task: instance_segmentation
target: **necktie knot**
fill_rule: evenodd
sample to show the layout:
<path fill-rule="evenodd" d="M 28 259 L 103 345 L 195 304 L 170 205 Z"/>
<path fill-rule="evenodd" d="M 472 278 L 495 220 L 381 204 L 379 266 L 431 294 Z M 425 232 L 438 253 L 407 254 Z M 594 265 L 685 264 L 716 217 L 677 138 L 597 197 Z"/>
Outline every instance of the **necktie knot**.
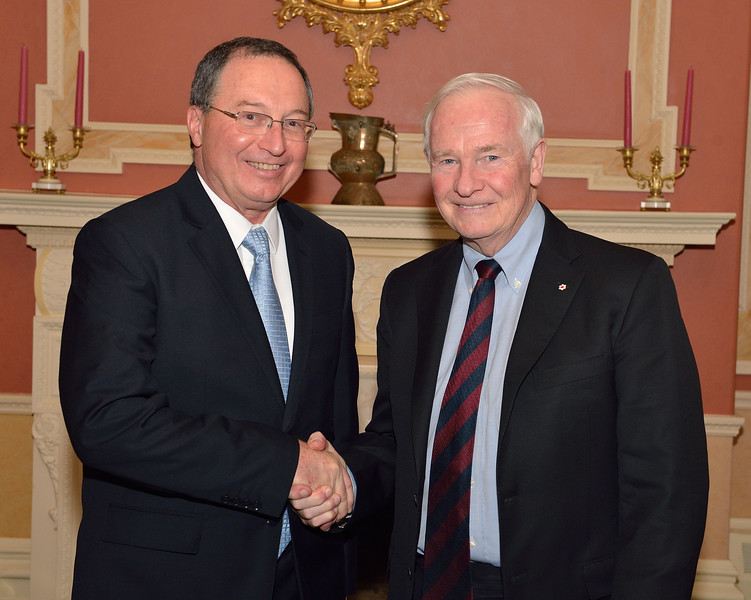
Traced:
<path fill-rule="evenodd" d="M 502 270 L 499 264 L 493 259 L 486 259 L 488 260 L 479 261 L 475 266 L 476 271 L 481 279 L 494 280 Z"/>
<path fill-rule="evenodd" d="M 251 252 L 256 260 L 260 256 L 269 255 L 269 244 L 268 235 L 264 227 L 252 228 L 243 240 L 242 245 Z"/>

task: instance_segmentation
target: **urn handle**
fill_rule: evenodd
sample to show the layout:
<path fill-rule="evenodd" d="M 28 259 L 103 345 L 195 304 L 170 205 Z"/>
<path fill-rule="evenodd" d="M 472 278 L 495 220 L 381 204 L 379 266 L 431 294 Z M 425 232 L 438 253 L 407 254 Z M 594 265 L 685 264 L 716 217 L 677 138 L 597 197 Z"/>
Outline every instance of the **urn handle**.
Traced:
<path fill-rule="evenodd" d="M 376 180 L 396 175 L 397 161 L 398 136 L 391 124 L 388 123 L 384 126 L 379 128 L 380 133 L 388 137 L 392 140 L 393 144 L 392 167 L 389 172 L 385 172 L 378 176 Z"/>

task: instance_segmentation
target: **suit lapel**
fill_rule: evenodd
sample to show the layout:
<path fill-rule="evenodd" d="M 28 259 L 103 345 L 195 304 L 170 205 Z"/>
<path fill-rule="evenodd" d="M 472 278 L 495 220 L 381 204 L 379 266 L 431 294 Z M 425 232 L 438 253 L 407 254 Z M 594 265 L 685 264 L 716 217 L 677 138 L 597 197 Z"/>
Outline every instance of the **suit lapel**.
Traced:
<path fill-rule="evenodd" d="M 294 301 L 295 321 L 294 342 L 291 351 L 291 366 L 290 379 L 284 418 L 284 430 L 288 429 L 294 421 L 296 413 L 299 409 L 301 395 L 299 391 L 304 389 L 304 375 L 309 353 L 314 344 L 312 314 L 310 310 L 306 310 L 306 299 L 312 298 L 315 293 L 314 268 L 309 245 L 303 230 L 303 224 L 292 211 L 287 210 L 286 201 L 280 199 L 278 207 L 284 230 L 285 241 Z"/>
<path fill-rule="evenodd" d="M 423 476 L 426 463 L 427 442 L 430 417 L 433 404 L 440 361 L 456 283 L 456 279 L 462 258 L 462 243 L 460 239 L 439 250 L 436 258 L 421 274 L 421 281 L 417 282 L 415 288 L 423 295 L 417 298 L 417 340 L 415 369 L 412 398 L 412 436 L 416 470 L 419 476 Z"/>
<path fill-rule="evenodd" d="M 568 228 L 545 208 L 546 223 L 541 244 L 537 255 L 512 345 L 505 374 L 499 440 L 499 447 L 505 433 L 517 394 L 520 386 L 553 337 L 569 307 L 583 278 L 583 273 L 571 264 L 578 254 L 572 243 Z"/>
<path fill-rule="evenodd" d="M 284 399 L 275 364 L 262 321 L 234 247 L 224 224 L 200 183 L 195 172 L 196 168 L 192 167 L 180 181 L 179 197 L 185 221 L 194 226 L 195 230 L 187 241 L 227 307 L 229 314 L 237 321 L 239 330 L 249 344 L 248 361 L 256 363 L 256 370 L 263 372 L 268 380 L 269 388 L 275 390 L 274 398 L 283 409 Z"/>

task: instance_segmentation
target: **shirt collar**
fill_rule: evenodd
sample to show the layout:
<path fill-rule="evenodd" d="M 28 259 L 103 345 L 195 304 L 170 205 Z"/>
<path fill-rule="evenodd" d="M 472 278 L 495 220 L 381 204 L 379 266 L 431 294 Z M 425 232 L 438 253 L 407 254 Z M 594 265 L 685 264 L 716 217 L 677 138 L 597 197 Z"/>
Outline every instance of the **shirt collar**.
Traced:
<path fill-rule="evenodd" d="M 545 222 L 544 210 L 536 200 L 532 209 L 519 230 L 511 240 L 492 257 L 496 260 L 503 269 L 502 280 L 506 282 L 514 293 L 519 293 L 525 288 L 529 280 L 541 241 Z M 463 257 L 462 270 L 469 289 L 473 287 L 478 277 L 474 267 L 481 260 L 485 260 L 489 258 L 463 243 Z"/>
<path fill-rule="evenodd" d="M 221 199 L 206 183 L 199 172 L 198 176 L 201 183 L 218 212 L 231 238 L 235 248 L 239 248 L 248 232 L 252 228 L 264 227 L 268 234 L 271 254 L 275 254 L 280 245 L 281 225 L 278 209 L 276 204 L 270 209 L 262 223 L 258 225 L 253 225 L 241 214 Z"/>

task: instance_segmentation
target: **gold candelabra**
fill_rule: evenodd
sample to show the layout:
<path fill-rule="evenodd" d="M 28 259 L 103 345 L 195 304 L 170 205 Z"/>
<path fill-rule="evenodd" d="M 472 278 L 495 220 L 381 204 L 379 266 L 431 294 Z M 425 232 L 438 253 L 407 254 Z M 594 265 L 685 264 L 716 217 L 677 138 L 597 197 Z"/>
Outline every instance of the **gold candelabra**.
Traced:
<path fill-rule="evenodd" d="M 44 175 L 36 182 L 32 183 L 32 191 L 37 192 L 45 192 L 61 194 L 65 192 L 65 186 L 56 176 L 56 171 L 66 169 L 70 161 L 77 157 L 82 147 L 86 130 L 81 127 L 72 127 L 73 150 L 60 156 L 56 156 L 55 149 L 57 138 L 51 127 L 44 133 L 45 149 L 44 155 L 38 154 L 27 149 L 29 131 L 34 125 L 17 124 L 13 126 L 17 132 L 17 143 L 23 155 L 29 158 L 32 168 L 36 168 L 41 165 Z"/>
<path fill-rule="evenodd" d="M 679 157 L 681 170 L 675 173 L 663 175 L 662 170 L 663 157 L 658 146 L 650 155 L 650 161 L 652 165 L 652 171 L 650 175 L 637 173 L 632 170 L 634 155 L 637 148 L 631 146 L 621 147 L 617 150 L 622 154 L 624 167 L 628 175 L 637 182 L 638 189 L 644 189 L 648 187 L 650 192 L 646 200 L 641 202 L 641 210 L 670 210 L 670 202 L 664 199 L 662 192 L 663 188 L 673 189 L 675 181 L 685 173 L 689 165 L 690 154 L 695 148 L 685 145 L 676 147 Z"/>

